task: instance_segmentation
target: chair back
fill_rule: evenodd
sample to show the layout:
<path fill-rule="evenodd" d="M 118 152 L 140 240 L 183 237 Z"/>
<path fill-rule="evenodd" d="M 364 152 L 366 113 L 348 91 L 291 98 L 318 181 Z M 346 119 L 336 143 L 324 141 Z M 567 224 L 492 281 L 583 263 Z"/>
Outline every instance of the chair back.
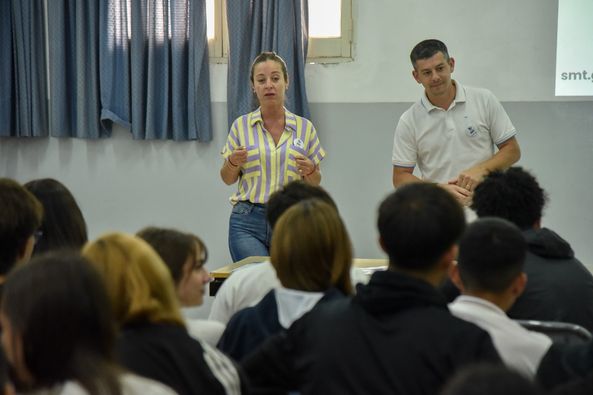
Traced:
<path fill-rule="evenodd" d="M 578 325 L 570 323 L 550 321 L 524 320 L 514 320 L 528 330 L 529 330 L 545 334 L 551 338 L 554 343 L 570 345 L 582 344 L 590 342 L 593 337 L 588 330 Z"/>

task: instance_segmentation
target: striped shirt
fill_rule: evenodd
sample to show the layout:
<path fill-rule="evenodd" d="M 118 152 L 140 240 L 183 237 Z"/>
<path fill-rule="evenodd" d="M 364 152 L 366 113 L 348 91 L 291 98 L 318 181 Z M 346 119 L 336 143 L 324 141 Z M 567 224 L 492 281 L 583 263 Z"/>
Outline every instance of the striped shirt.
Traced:
<path fill-rule="evenodd" d="M 242 165 L 238 186 L 238 190 L 230 199 L 233 204 L 239 201 L 249 201 L 253 203 L 266 203 L 272 193 L 291 181 L 301 179 L 296 163 L 295 158 L 301 155 L 309 158 L 317 166 L 325 156 L 325 152 L 322 148 L 313 124 L 308 120 L 292 113 L 285 109 L 285 129 L 277 144 L 264 127 L 260 108 L 252 112 L 239 117 L 233 124 L 221 153 L 224 159 L 228 159 L 235 148 L 242 146 L 246 148 L 248 157 L 246 163 Z"/>

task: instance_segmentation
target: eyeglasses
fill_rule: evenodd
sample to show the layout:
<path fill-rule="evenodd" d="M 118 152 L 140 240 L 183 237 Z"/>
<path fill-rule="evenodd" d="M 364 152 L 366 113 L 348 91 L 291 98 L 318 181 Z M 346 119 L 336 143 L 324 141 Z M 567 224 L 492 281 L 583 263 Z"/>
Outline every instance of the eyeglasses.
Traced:
<path fill-rule="evenodd" d="M 43 235 L 43 231 L 41 230 L 36 230 L 33 235 L 34 239 L 34 241 L 36 244 Z"/>

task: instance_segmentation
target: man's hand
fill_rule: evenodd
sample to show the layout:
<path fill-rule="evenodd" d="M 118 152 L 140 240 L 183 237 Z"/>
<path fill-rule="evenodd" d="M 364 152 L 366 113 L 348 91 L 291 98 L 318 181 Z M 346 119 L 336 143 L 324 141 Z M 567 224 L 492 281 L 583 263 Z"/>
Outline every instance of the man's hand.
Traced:
<path fill-rule="evenodd" d="M 453 195 L 463 206 L 469 206 L 471 203 L 471 201 L 474 193 L 453 183 L 448 184 L 437 184 L 442 188 Z"/>
<path fill-rule="evenodd" d="M 458 177 L 449 181 L 449 185 L 455 185 L 464 189 L 468 191 L 473 192 L 476 187 L 484 178 L 488 171 L 485 167 L 477 166 L 463 171 L 458 175 Z"/>

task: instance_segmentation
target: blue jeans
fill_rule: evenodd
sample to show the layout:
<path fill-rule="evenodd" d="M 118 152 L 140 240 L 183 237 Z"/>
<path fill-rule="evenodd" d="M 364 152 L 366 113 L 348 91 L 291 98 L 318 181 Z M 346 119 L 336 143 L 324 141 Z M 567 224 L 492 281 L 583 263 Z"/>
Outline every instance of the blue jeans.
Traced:
<path fill-rule="evenodd" d="M 250 256 L 268 256 L 271 236 L 271 230 L 266 218 L 266 206 L 243 201 L 236 203 L 232 210 L 229 223 L 229 248 L 233 262 L 235 262 Z"/>

